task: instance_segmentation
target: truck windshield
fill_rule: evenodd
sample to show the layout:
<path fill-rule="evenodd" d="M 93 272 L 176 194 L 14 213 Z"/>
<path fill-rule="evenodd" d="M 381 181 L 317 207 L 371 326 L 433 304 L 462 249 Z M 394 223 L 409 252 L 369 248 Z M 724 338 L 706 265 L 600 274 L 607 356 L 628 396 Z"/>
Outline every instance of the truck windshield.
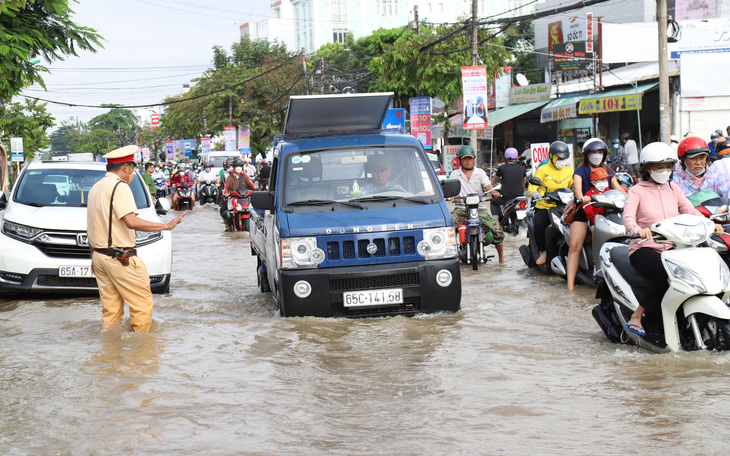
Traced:
<path fill-rule="evenodd" d="M 435 180 L 431 176 L 430 165 L 418 150 L 410 148 L 365 148 L 361 149 L 342 149 L 303 153 L 288 154 L 284 161 L 284 202 L 288 205 L 307 205 L 307 200 L 325 210 L 332 210 L 321 202 L 361 201 L 371 203 L 385 202 L 396 199 L 415 200 L 424 203 L 434 203 L 440 201 L 440 193 Z"/>
<path fill-rule="evenodd" d="M 94 184 L 105 176 L 106 171 L 93 169 L 49 169 L 28 170 L 24 175 L 18 185 L 14 201 L 19 203 L 38 207 L 45 206 L 70 206 L 83 207 L 87 205 L 89 191 Z M 141 177 L 136 173 L 130 186 L 138 209 L 147 208 L 149 204 L 142 183 Z"/>

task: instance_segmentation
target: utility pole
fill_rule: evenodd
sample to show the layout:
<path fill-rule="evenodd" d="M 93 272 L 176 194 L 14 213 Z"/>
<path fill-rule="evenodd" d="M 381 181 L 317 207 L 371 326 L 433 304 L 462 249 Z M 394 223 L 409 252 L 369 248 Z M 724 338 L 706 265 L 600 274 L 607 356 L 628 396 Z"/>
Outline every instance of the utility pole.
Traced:
<path fill-rule="evenodd" d="M 304 79 L 305 93 L 306 95 L 310 95 L 308 76 L 307 69 L 307 65 L 305 48 L 303 46 L 301 50 L 302 52 L 302 63 Z"/>
<path fill-rule="evenodd" d="M 476 23 L 478 14 L 478 4 L 477 0 L 472 0 L 472 39 L 471 44 L 472 62 L 472 66 L 476 66 L 478 61 L 478 28 Z M 470 144 L 477 154 L 477 131 L 473 128 L 470 132 Z M 466 122 L 467 118 L 462 120 Z M 478 162 L 475 159 L 475 164 Z"/>
<path fill-rule="evenodd" d="M 670 140 L 670 132 L 671 128 L 670 119 L 670 115 L 668 65 L 667 15 L 667 0 L 657 0 L 658 43 L 659 90 L 659 112 L 660 128 L 659 141 L 669 144 Z"/>
<path fill-rule="evenodd" d="M 418 9 L 418 5 L 414 5 L 414 15 L 415 27 L 415 31 L 416 35 L 420 35 L 419 22 Z"/>

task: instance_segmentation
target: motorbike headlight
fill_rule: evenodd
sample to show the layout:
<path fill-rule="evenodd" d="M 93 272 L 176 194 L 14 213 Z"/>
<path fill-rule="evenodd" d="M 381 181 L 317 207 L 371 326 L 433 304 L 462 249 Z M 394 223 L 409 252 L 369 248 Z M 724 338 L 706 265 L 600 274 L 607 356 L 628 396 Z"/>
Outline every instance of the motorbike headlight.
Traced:
<path fill-rule="evenodd" d="M 707 235 L 707 226 L 703 223 L 699 223 L 694 225 L 690 225 L 676 224 L 677 228 L 681 229 L 680 235 L 685 242 L 690 245 L 694 245 L 698 244 L 702 242 L 706 239 Z"/>
<path fill-rule="evenodd" d="M 466 196 L 465 203 L 467 205 L 478 205 L 480 202 L 480 197 L 477 195 Z"/>
<path fill-rule="evenodd" d="M 567 204 L 571 201 L 573 200 L 574 196 L 572 192 L 561 192 L 559 196 L 563 204 Z"/>
<path fill-rule="evenodd" d="M 723 259 L 720 257 L 718 257 L 720 276 L 720 278 L 723 290 L 727 290 L 730 286 L 730 269 Z"/>
<path fill-rule="evenodd" d="M 163 235 L 161 231 L 148 232 L 136 231 L 135 234 L 136 246 L 139 247 L 150 244 L 159 240 L 162 239 Z"/>
<path fill-rule="evenodd" d="M 458 252 L 455 233 L 454 229 L 450 227 L 442 227 L 444 228 L 423 229 L 423 239 L 417 244 L 417 251 L 427 260 L 443 259 L 448 258 L 453 258 L 457 256 Z"/>
<path fill-rule="evenodd" d="M 2 226 L 3 233 L 10 237 L 26 242 L 29 242 L 33 240 L 43 232 L 43 229 L 22 225 L 4 220 Z"/>
<path fill-rule="evenodd" d="M 675 262 L 667 260 L 666 262 L 672 275 L 677 279 L 685 283 L 693 288 L 700 293 L 706 293 L 707 291 L 701 279 L 697 275 L 692 272 L 685 266 Z"/>
<path fill-rule="evenodd" d="M 324 261 L 325 257 L 324 251 L 317 247 L 316 237 L 295 237 L 293 238 L 282 238 L 280 241 L 280 264 L 283 269 L 314 268 Z"/>

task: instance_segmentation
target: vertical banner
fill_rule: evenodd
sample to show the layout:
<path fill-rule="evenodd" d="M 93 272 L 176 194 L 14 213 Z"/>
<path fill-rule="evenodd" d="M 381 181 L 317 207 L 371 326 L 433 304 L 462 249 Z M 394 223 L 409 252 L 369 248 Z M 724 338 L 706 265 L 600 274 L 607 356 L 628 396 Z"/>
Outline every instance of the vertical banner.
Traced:
<path fill-rule="evenodd" d="M 172 160 L 174 157 L 174 141 L 172 140 L 166 140 L 166 151 L 168 160 Z"/>
<path fill-rule="evenodd" d="M 201 153 L 204 154 L 209 154 L 211 151 L 211 137 L 209 136 L 205 136 L 201 137 Z"/>
<path fill-rule="evenodd" d="M 251 154 L 250 143 L 250 125 L 243 126 L 239 125 L 238 128 L 238 150 L 245 155 Z"/>
<path fill-rule="evenodd" d="M 462 80 L 464 103 L 462 116 L 464 129 L 483 129 L 488 126 L 487 113 L 487 74 L 485 66 L 475 66 L 471 67 L 461 67 L 462 73 Z"/>
<path fill-rule="evenodd" d="M 431 130 L 431 97 L 413 97 L 409 99 L 410 108 L 410 121 L 411 135 L 415 136 L 421 143 L 425 149 L 432 149 Z"/>
<path fill-rule="evenodd" d="M 145 163 L 149 161 L 150 159 L 150 149 L 145 147 L 141 149 L 142 153 L 142 161 Z"/>
<path fill-rule="evenodd" d="M 593 14 L 589 12 L 590 13 L 586 13 L 586 52 L 593 52 Z"/>
<path fill-rule="evenodd" d="M 151 114 L 151 125 L 153 132 L 155 129 L 155 128 L 159 127 L 160 119 L 160 115 L 155 113 Z"/>
<path fill-rule="evenodd" d="M 225 150 L 228 151 L 233 151 L 237 150 L 236 147 L 237 140 L 236 135 L 237 131 L 235 126 L 226 126 L 224 128 Z"/>

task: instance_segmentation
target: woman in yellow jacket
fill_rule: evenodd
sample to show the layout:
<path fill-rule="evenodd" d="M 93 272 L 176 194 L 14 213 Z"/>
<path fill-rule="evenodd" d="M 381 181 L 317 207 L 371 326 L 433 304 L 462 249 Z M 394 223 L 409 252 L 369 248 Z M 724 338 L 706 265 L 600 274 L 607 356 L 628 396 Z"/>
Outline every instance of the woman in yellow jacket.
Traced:
<path fill-rule="evenodd" d="M 561 141 L 555 141 L 550 146 L 549 150 L 548 163 L 538 167 L 534 175 L 542 181 L 542 186 L 529 185 L 528 189 L 535 200 L 547 192 L 551 192 L 561 188 L 573 188 L 573 168 L 568 166 L 570 151 L 567 145 Z M 540 255 L 535 264 L 544 264 L 546 260 L 546 245 L 545 234 L 550 222 L 549 209 L 556 206 L 555 203 L 545 200 L 540 200 L 535 204 L 534 221 L 534 227 L 535 239 Z"/>

